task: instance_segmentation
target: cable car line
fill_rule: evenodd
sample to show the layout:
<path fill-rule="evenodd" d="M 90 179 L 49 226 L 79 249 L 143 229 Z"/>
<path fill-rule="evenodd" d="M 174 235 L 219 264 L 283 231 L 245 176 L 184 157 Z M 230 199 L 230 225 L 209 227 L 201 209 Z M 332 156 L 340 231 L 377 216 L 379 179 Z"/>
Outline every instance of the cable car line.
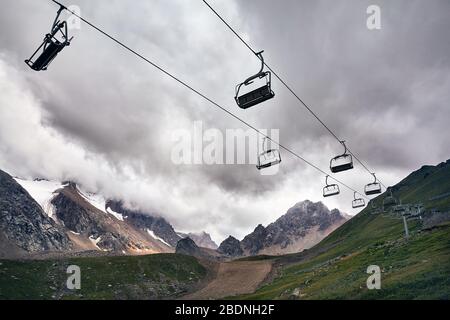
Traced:
<path fill-rule="evenodd" d="M 94 29 L 144 61 L 174 80 L 183 86 L 226 113 L 251 129 L 263 137 L 277 145 L 282 149 L 299 159 L 323 174 L 328 175 L 325 171 L 304 158 L 289 148 L 274 140 L 270 137 L 266 135 L 254 126 L 239 117 L 219 104 L 177 77 L 131 48 L 119 40 L 115 38 L 95 25 L 55 0 L 50 0 L 57 4 Z M 332 176 L 329 177 L 353 192 L 365 197 L 365 195 Z"/>
<path fill-rule="evenodd" d="M 261 58 L 255 50 L 244 40 L 224 18 L 205 0 L 202 0 L 207 7 L 217 16 L 244 45 L 254 54 L 258 57 L 267 68 L 293 95 L 309 112 L 339 143 L 342 143 L 342 139 L 339 138 L 320 118 L 297 94 L 267 63 L 263 60 Z M 369 174 L 373 175 L 373 171 L 369 170 L 367 166 L 347 147 L 346 149 L 350 155 L 352 155 L 357 161 Z M 378 179 L 378 182 L 386 189 L 388 188 Z"/>

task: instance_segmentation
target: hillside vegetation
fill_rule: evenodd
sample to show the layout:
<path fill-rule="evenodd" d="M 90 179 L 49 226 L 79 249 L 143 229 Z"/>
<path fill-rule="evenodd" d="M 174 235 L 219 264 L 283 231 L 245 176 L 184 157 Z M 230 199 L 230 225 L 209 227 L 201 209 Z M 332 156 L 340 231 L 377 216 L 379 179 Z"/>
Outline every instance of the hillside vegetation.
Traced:
<path fill-rule="evenodd" d="M 174 254 L 157 254 L 144 256 L 77 258 L 65 260 L 27 261 L 14 261 L 0 260 L 0 299 L 140 299 L 162 299 L 170 297 L 176 297 L 186 292 L 197 284 L 206 274 L 206 269 L 193 257 Z M 67 275 L 66 270 L 69 265 L 78 265 L 81 270 L 81 290 L 71 291 L 66 288 Z"/>

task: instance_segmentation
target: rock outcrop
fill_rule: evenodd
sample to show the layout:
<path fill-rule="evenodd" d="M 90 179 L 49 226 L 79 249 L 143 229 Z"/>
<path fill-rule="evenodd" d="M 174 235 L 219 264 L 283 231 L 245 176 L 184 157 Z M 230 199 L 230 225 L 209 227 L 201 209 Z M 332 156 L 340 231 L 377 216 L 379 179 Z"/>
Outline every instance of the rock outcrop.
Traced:
<path fill-rule="evenodd" d="M 324 204 L 320 202 L 314 203 L 308 200 L 296 204 L 284 215 L 277 220 L 266 227 L 258 225 L 253 232 L 248 235 L 241 241 L 231 237 L 225 240 L 217 251 L 230 257 L 249 256 L 262 254 L 275 255 L 294 253 L 312 247 L 345 222 L 347 221 L 347 216 L 336 209 L 330 211 Z"/>
<path fill-rule="evenodd" d="M 200 247 L 216 250 L 218 247 L 216 243 L 214 242 L 209 234 L 205 232 L 200 232 L 202 233 L 190 233 L 186 234 L 178 233 L 178 235 L 179 235 L 183 238 L 189 237 L 190 238 Z"/>
<path fill-rule="evenodd" d="M 110 209 L 114 211 L 123 215 L 126 220 L 128 224 L 135 226 L 137 228 L 145 230 L 147 229 L 152 231 L 156 236 L 162 239 L 173 247 L 176 247 L 177 243 L 181 238 L 175 231 L 171 224 L 167 222 L 164 218 L 155 216 L 148 213 L 135 210 L 126 209 L 121 201 L 115 201 L 111 200 L 106 202 L 106 209 Z"/>
<path fill-rule="evenodd" d="M 8 174 L 0 170 L 0 230 L 1 236 L 9 245 L 29 253 L 48 251 L 67 251 L 71 250 L 72 246 L 71 242 L 65 233 L 62 227 L 58 225 L 50 218 L 45 213 L 40 206 L 28 193 L 25 189 L 21 186 Z M 5 253 L 7 248 L 2 248 Z"/>
<path fill-rule="evenodd" d="M 238 257 L 243 255 L 243 251 L 241 247 L 240 241 L 235 238 L 231 236 L 230 235 L 227 239 L 222 242 L 217 250 L 219 253 L 231 258 Z"/>

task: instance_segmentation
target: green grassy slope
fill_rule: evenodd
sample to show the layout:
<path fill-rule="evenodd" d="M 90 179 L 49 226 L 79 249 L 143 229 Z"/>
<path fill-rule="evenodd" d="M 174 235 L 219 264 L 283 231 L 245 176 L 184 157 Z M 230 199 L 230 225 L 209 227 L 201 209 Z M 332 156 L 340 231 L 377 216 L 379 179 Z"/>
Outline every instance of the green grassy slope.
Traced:
<path fill-rule="evenodd" d="M 65 260 L 45 261 L 12 261 L 0 260 L 0 299 L 156 299 L 177 297 L 194 285 L 206 275 L 206 270 L 195 258 L 187 256 L 174 254 L 157 254 L 157 255 L 126 257 L 111 257 L 77 258 Z M 81 290 L 71 291 L 66 288 L 67 275 L 66 270 L 69 265 L 78 265 L 81 269 Z"/>
<path fill-rule="evenodd" d="M 416 220 L 408 222 L 411 234 L 410 241 L 405 241 L 402 221 L 390 219 L 379 214 L 374 216 L 370 205 L 359 214 L 338 229 L 312 249 L 298 254 L 284 256 L 277 259 L 280 266 L 279 276 L 271 283 L 259 289 L 256 293 L 238 298 L 255 299 L 285 299 L 289 298 L 314 299 L 450 299 L 450 224 L 446 223 L 432 230 L 423 230 L 420 222 Z M 443 195 L 450 192 L 450 163 L 434 167 L 424 167 L 413 173 L 394 187 L 394 196 L 401 199 L 403 203 L 417 203 L 422 202 L 427 210 L 436 209 L 443 211 L 450 211 L 450 195 L 431 200 L 434 196 Z M 382 270 L 382 290 L 368 290 L 366 286 L 367 277 L 366 270 L 369 265 L 378 265 Z M 386 193 L 373 200 L 376 205 L 380 205 Z"/>

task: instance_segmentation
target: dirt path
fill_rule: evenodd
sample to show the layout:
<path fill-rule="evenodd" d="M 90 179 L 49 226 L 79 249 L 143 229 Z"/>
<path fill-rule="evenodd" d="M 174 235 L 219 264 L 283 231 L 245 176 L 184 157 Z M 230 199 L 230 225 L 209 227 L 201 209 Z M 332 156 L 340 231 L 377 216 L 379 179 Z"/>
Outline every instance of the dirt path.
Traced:
<path fill-rule="evenodd" d="M 183 299 L 203 300 L 210 299 L 216 299 L 243 294 L 251 293 L 255 291 L 258 287 L 269 275 L 272 269 L 272 262 L 268 261 L 232 261 L 234 262 L 220 263 L 215 277 L 203 288 L 198 291 L 183 297 Z"/>

